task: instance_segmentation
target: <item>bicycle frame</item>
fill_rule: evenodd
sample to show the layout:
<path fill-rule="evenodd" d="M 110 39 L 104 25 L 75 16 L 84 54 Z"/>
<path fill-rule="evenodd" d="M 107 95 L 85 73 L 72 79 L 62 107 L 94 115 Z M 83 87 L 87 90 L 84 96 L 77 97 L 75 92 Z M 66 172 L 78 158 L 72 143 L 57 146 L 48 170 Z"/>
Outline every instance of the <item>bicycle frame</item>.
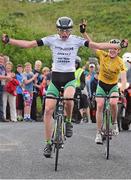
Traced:
<path fill-rule="evenodd" d="M 105 133 L 103 130 L 104 134 L 105 138 L 106 136 L 106 159 L 109 159 L 109 146 L 110 140 L 112 137 L 111 131 L 110 131 L 112 123 L 111 111 L 110 110 L 109 98 L 107 97 L 106 96 L 104 105 L 103 120 L 103 126 L 105 124 L 106 129 Z"/>
<path fill-rule="evenodd" d="M 104 102 L 103 118 L 103 124 L 101 129 L 103 141 L 106 140 L 106 159 L 109 159 L 109 153 L 110 141 L 112 138 L 112 130 L 111 132 L 112 119 L 110 105 L 110 98 L 119 98 L 119 96 L 111 96 L 107 95 L 105 96 L 97 95 L 94 97 L 100 98 L 104 98 L 105 101 Z"/>
<path fill-rule="evenodd" d="M 54 128 L 52 136 L 52 144 L 54 147 L 54 152 L 56 153 L 55 160 L 55 171 L 57 171 L 58 161 L 59 154 L 59 150 L 62 148 L 63 150 L 64 141 L 66 140 L 65 133 L 64 128 L 65 130 L 64 114 L 64 101 L 67 100 L 73 100 L 73 101 L 76 99 L 72 98 L 64 98 L 63 95 L 59 95 L 59 97 L 50 96 L 46 96 L 46 98 L 53 99 L 57 100 L 56 108 L 54 114 L 54 119 L 55 123 L 54 124 Z"/>

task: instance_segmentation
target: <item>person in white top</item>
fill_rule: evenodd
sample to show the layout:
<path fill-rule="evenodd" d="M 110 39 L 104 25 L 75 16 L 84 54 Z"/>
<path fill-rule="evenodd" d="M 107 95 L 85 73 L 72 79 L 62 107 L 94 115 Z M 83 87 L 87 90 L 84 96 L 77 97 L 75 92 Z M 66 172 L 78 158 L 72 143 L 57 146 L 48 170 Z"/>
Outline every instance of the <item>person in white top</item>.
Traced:
<path fill-rule="evenodd" d="M 9 38 L 7 34 L 3 34 L 2 39 L 3 43 L 7 43 L 11 45 L 14 45 L 19 46 L 25 48 L 31 48 L 45 45 L 49 46 L 52 52 L 52 80 L 48 88 L 46 96 L 47 95 L 51 95 L 58 96 L 61 86 L 64 86 L 64 97 L 69 98 L 73 98 L 75 93 L 75 74 L 74 76 L 75 68 L 75 61 L 77 54 L 79 48 L 83 46 L 90 47 L 88 48 L 101 49 L 118 48 L 118 44 L 103 43 L 99 43 L 93 42 L 88 40 L 71 34 L 71 33 L 73 26 L 73 22 L 71 18 L 67 17 L 60 17 L 56 22 L 56 26 L 58 33 L 58 34 L 53 35 L 42 38 L 38 40 L 29 41 L 25 40 L 18 40 L 10 38 Z M 45 157 L 51 157 L 52 148 L 51 143 L 52 127 L 51 123 L 52 115 L 56 105 L 56 100 L 52 99 L 46 99 L 45 108 L 44 118 L 45 128 L 45 132 L 46 146 L 44 150 L 44 153 Z M 73 127 L 71 122 L 73 106 L 73 101 L 69 101 L 65 103 L 66 119 L 66 135 L 67 137 L 71 137 L 73 133 Z"/>

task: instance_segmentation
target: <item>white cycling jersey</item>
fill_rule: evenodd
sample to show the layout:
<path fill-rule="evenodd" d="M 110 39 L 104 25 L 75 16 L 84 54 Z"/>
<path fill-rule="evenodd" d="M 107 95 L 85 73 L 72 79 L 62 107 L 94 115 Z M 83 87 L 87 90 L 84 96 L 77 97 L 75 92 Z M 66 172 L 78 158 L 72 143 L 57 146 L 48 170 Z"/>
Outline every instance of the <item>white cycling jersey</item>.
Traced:
<path fill-rule="evenodd" d="M 79 48 L 84 45 L 87 40 L 83 38 L 74 35 L 70 35 L 68 39 L 64 41 L 60 38 L 60 36 L 56 34 L 57 35 L 48 36 L 41 39 L 43 42 L 43 44 L 49 46 L 52 52 L 52 61 L 53 59 L 52 67 L 52 71 L 59 72 L 74 72 L 75 70 L 75 61 L 77 54 Z"/>

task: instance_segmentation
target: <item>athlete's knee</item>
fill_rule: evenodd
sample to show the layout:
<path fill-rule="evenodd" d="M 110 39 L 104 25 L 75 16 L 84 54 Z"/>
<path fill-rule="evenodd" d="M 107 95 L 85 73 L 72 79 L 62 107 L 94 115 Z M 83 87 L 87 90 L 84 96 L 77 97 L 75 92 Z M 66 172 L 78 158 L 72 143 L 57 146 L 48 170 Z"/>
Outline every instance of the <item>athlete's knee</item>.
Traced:
<path fill-rule="evenodd" d="M 113 100 L 110 102 L 110 104 L 112 108 L 116 108 L 117 106 L 117 101 Z"/>
<path fill-rule="evenodd" d="M 97 102 L 97 111 L 102 112 L 103 111 L 104 103 L 102 102 Z"/>
<path fill-rule="evenodd" d="M 65 105 L 64 105 L 66 109 L 69 108 L 67 109 L 72 109 L 74 105 L 74 102 L 72 101 L 67 101 L 69 100 L 65 101 Z"/>
<path fill-rule="evenodd" d="M 53 112 L 53 108 L 49 107 L 45 107 L 45 108 L 44 116 L 52 116 Z"/>

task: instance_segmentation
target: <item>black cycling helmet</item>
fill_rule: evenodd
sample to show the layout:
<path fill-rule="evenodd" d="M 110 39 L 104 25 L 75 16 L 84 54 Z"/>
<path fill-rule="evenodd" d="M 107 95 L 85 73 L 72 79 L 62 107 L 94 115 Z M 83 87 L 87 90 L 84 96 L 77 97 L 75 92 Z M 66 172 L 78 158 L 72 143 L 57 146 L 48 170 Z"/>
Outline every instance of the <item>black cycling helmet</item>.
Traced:
<path fill-rule="evenodd" d="M 76 56 L 76 58 L 75 63 L 79 63 L 80 65 L 81 61 L 81 58 L 78 56 Z"/>
<path fill-rule="evenodd" d="M 117 39 L 111 39 L 109 42 L 113 44 L 120 44 L 121 42 L 121 40 Z"/>
<path fill-rule="evenodd" d="M 67 17 L 62 17 L 58 18 L 58 20 L 56 22 L 56 27 L 60 29 L 69 29 L 73 28 L 73 22 L 71 18 Z"/>
<path fill-rule="evenodd" d="M 76 69 L 78 69 L 80 67 L 81 63 L 81 58 L 78 56 L 77 55 L 75 61 Z"/>

